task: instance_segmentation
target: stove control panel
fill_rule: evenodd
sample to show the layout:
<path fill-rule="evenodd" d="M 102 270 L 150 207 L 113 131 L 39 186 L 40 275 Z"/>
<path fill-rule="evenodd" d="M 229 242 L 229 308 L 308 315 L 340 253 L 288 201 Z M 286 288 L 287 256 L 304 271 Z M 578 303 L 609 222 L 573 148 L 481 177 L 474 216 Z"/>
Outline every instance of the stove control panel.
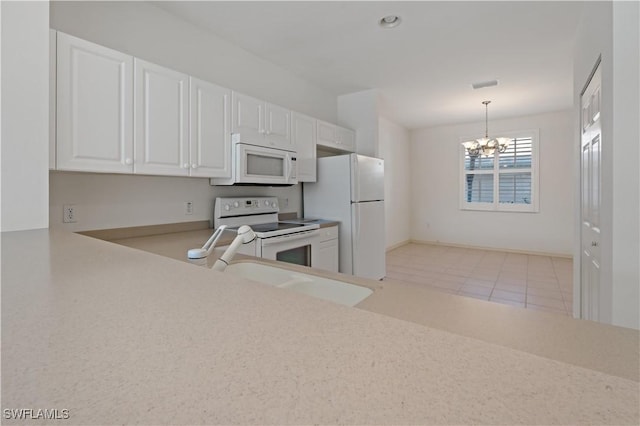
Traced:
<path fill-rule="evenodd" d="M 270 214 L 279 212 L 277 197 L 220 197 L 215 199 L 214 214 L 214 219 L 216 218 L 262 214 Z"/>

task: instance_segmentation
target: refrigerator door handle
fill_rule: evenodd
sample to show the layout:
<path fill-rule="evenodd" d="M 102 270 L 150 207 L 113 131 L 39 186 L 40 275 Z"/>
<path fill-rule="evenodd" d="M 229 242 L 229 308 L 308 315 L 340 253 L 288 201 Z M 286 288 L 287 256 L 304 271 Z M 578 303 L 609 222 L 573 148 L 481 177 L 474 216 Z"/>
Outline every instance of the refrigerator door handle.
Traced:
<path fill-rule="evenodd" d="M 355 237 L 353 241 L 353 250 L 355 253 L 358 249 L 358 243 L 360 240 L 361 229 L 360 210 L 360 206 L 356 203 L 354 203 L 355 210 L 355 214 L 353 218 L 354 232 L 355 230 L 354 235 Z"/>
<path fill-rule="evenodd" d="M 360 201 L 359 185 L 360 185 L 359 179 L 358 156 L 352 153 L 351 157 L 352 161 L 351 184 L 351 201 Z"/>

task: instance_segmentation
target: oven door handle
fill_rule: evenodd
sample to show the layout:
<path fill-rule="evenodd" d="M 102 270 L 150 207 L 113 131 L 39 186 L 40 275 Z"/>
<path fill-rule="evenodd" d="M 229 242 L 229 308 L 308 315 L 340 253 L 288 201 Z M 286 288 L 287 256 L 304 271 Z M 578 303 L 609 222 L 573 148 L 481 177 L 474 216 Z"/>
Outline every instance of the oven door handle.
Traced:
<path fill-rule="evenodd" d="M 286 242 L 298 240 L 303 239 L 307 239 L 319 236 L 319 230 L 315 229 L 314 230 L 298 232 L 296 233 L 281 235 L 276 237 L 268 238 L 261 239 L 262 245 L 264 246 Z"/>

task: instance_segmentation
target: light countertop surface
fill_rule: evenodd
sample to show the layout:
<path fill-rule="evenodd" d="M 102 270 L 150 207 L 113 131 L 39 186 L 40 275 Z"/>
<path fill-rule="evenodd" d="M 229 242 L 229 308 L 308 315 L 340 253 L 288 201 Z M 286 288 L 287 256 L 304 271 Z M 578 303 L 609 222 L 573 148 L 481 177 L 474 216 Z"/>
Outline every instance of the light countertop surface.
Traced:
<path fill-rule="evenodd" d="M 542 324 L 581 323 L 547 330 L 549 336 L 575 329 L 579 340 L 595 335 L 605 340 L 593 347 L 616 344 L 619 350 L 604 349 L 592 356 L 597 362 L 582 359 L 571 342 L 556 356 L 541 355 L 515 342 L 492 342 L 482 334 L 477 338 L 454 318 L 449 331 L 435 318 L 392 318 L 401 309 L 402 291 L 391 283 L 365 283 L 377 290 L 357 308 L 350 308 L 238 278 L 173 259 L 169 253 L 154 254 L 84 236 L 51 230 L 2 233 L 2 409 L 69 409 L 68 421 L 37 420 L 37 424 L 336 424 L 639 424 L 640 386 L 634 364 L 616 370 L 605 365 L 616 363 L 638 363 L 637 331 L 542 315 L 501 324 L 505 329 L 539 320 Z M 190 248 L 202 245 L 201 235 L 175 235 L 157 249 L 177 252 L 180 243 Z M 512 310 L 477 319 L 489 327 L 499 318 L 511 317 Z M 460 308 L 453 296 L 447 295 L 453 314 Z M 36 423 L 32 419 L 23 422 L 3 417 L 3 424 Z M 471 311 L 480 316 L 484 305 L 470 304 Z"/>

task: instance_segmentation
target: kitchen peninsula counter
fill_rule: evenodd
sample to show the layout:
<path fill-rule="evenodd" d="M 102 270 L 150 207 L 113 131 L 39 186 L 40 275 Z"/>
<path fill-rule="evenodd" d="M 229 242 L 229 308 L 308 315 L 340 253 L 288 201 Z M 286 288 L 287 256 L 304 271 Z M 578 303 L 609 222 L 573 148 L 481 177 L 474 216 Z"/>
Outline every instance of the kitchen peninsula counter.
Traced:
<path fill-rule="evenodd" d="M 69 420 L 37 420 L 37 424 L 233 424 L 296 424 L 325 423 L 358 424 L 405 423 L 428 424 L 456 423 L 561 424 L 639 424 L 639 382 L 427 326 L 332 303 L 241 279 L 173 259 L 55 229 L 2 233 L 2 409 L 68 409 Z M 607 334 L 624 348 L 634 343 L 638 333 L 612 326 Z M 4 424 L 34 424 L 34 420 L 21 421 L 3 418 Z"/>

